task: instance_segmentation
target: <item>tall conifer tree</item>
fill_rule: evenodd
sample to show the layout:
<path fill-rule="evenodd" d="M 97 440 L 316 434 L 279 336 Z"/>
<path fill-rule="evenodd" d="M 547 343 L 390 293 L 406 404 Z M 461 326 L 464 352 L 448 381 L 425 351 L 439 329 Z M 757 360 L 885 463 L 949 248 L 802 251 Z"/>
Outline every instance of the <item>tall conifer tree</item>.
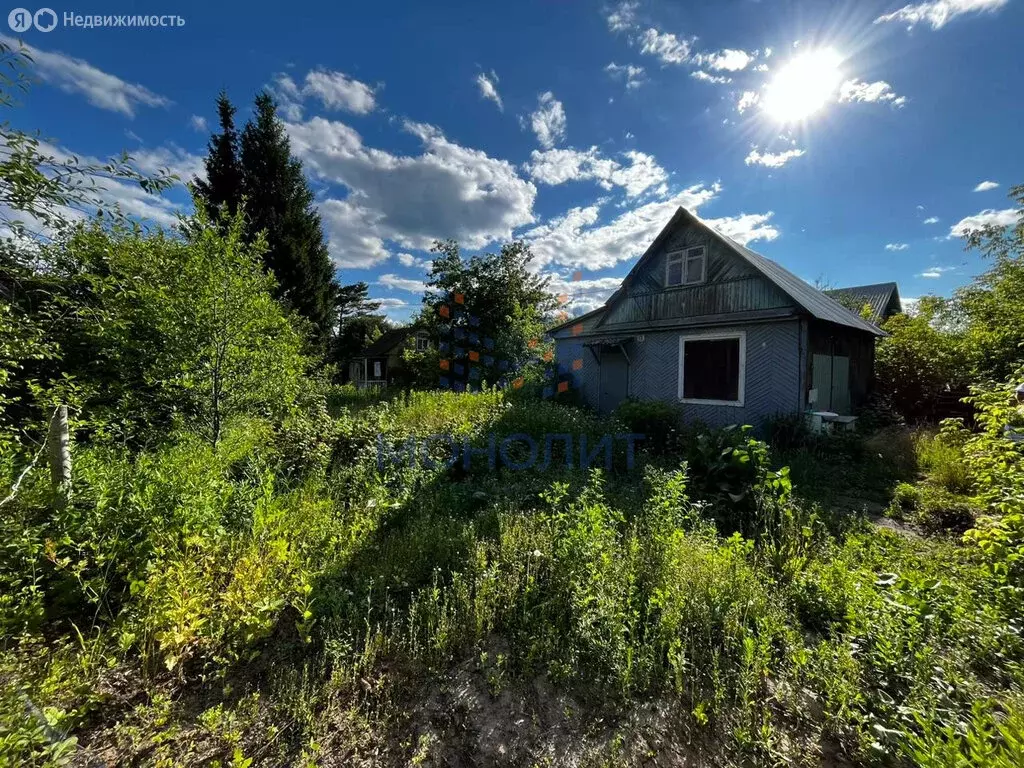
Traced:
<path fill-rule="evenodd" d="M 268 249 L 264 256 L 265 265 L 276 277 L 278 298 L 310 321 L 316 343 L 324 349 L 337 322 L 338 285 L 324 238 L 321 221 L 299 160 L 291 156 L 289 141 L 271 95 L 264 93 L 257 96 L 253 115 L 239 137 L 234 126 L 235 109 L 225 93 L 221 93 L 217 100 L 221 132 L 211 137 L 206 165 L 207 179 L 196 182 L 199 199 L 210 210 L 224 208 L 232 214 L 245 199 L 246 239 L 250 241 L 261 231 L 265 232 Z"/>
<path fill-rule="evenodd" d="M 320 217 L 314 206 L 314 198 L 303 173 L 300 161 L 291 156 L 289 141 L 283 125 L 276 113 L 276 105 L 270 94 L 262 93 L 256 97 L 254 114 L 243 130 L 240 146 L 240 160 L 242 171 L 242 192 L 246 201 L 249 232 L 266 232 L 268 249 L 264 257 L 266 265 L 277 276 L 280 297 L 312 322 L 316 339 L 324 344 L 329 337 L 335 322 L 335 308 L 338 286 L 334 279 L 334 270 L 324 238 Z"/>
<path fill-rule="evenodd" d="M 222 91 L 217 98 L 217 108 L 221 133 L 211 136 L 208 146 L 208 154 L 205 160 L 206 179 L 196 179 L 195 184 L 200 200 L 205 206 L 212 219 L 218 210 L 225 207 L 229 218 L 235 214 L 242 195 L 242 172 L 239 159 L 239 139 L 234 120 L 236 109 L 228 98 L 226 92 Z"/>

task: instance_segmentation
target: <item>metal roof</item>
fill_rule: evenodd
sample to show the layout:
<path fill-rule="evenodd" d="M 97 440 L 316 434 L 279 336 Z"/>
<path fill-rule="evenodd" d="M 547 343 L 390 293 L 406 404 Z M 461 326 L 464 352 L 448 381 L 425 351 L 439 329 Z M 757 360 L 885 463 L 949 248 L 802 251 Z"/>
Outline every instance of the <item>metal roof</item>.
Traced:
<path fill-rule="evenodd" d="M 894 297 L 897 307 L 896 312 L 903 312 L 896 282 L 886 282 L 877 284 L 830 289 L 823 292 L 830 297 L 842 297 L 850 300 L 860 305 L 869 304 L 872 311 L 872 320 L 877 324 L 882 323 L 891 313 L 887 311 Z"/>
<path fill-rule="evenodd" d="M 877 336 L 885 335 L 875 325 L 865 320 L 836 301 L 787 270 L 779 264 L 738 243 L 705 223 L 700 222 L 717 235 L 739 255 L 787 294 L 801 307 L 815 318 L 865 331 Z"/>

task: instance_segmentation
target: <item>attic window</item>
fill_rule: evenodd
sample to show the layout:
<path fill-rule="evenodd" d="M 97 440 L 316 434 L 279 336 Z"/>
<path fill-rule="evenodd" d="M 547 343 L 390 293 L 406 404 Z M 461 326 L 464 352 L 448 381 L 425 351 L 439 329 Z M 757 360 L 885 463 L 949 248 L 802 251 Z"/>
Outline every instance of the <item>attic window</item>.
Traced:
<path fill-rule="evenodd" d="M 666 286 L 689 285 L 699 284 L 705 282 L 706 268 L 706 246 L 696 246 L 676 251 L 668 252 L 666 263 Z"/>
<path fill-rule="evenodd" d="M 429 336 L 425 333 L 418 333 L 415 338 L 415 348 L 417 352 L 420 352 L 428 350 L 430 346 L 429 341 Z"/>

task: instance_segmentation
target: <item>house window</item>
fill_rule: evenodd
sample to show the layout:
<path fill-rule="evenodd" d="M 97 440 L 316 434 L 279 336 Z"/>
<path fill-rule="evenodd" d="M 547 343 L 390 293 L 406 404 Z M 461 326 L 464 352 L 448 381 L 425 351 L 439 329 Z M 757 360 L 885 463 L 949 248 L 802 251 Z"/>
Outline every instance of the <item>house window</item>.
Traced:
<path fill-rule="evenodd" d="M 422 352 L 428 350 L 430 346 L 429 342 L 429 338 L 427 334 L 417 334 L 415 340 L 415 348 L 417 352 Z"/>
<path fill-rule="evenodd" d="M 699 284 L 705 281 L 706 271 L 706 248 L 702 245 L 668 253 L 666 263 L 666 286 L 687 285 Z"/>
<path fill-rule="evenodd" d="M 373 367 L 374 373 L 374 378 L 378 380 L 382 378 L 382 366 L 380 361 L 374 361 Z"/>
<path fill-rule="evenodd" d="M 744 402 L 745 376 L 745 331 L 730 333 L 711 333 L 680 337 L 679 364 L 679 399 L 683 402 L 702 404 L 742 406 Z"/>

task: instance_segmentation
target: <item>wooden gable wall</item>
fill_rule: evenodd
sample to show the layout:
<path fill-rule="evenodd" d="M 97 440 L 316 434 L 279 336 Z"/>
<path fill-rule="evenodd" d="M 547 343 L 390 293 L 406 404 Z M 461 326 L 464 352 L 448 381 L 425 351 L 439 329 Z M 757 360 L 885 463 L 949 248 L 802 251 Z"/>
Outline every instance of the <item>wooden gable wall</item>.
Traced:
<path fill-rule="evenodd" d="M 601 327 L 610 329 L 616 326 L 637 326 L 674 320 L 795 308 L 792 300 L 704 226 L 685 220 L 677 225 L 654 251 L 639 266 L 623 295 L 605 314 Z M 665 287 L 667 253 L 681 249 L 703 244 L 707 249 L 706 281 L 698 285 Z"/>

